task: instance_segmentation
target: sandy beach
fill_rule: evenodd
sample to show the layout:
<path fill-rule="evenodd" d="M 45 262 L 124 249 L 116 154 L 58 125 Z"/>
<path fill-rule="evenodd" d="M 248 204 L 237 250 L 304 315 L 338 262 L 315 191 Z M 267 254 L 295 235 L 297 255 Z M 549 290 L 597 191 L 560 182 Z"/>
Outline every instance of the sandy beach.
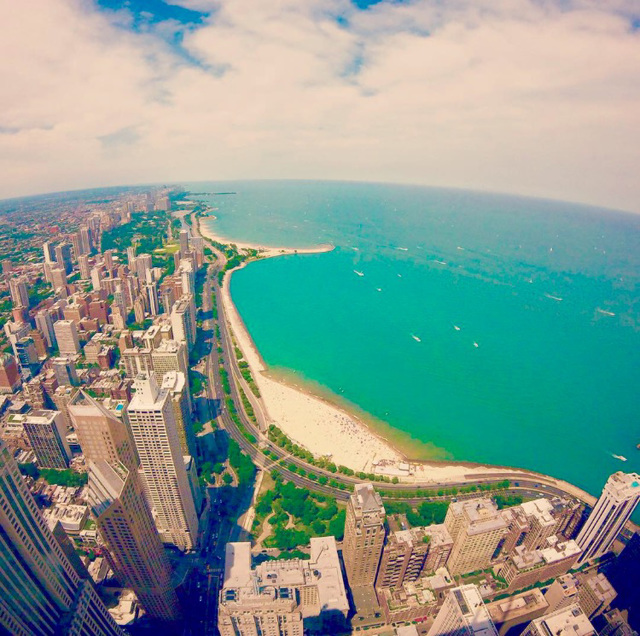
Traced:
<path fill-rule="evenodd" d="M 467 475 L 491 472 L 513 472 L 512 469 L 442 462 L 407 462 L 406 458 L 386 440 L 375 433 L 363 422 L 352 414 L 320 397 L 312 394 L 305 388 L 284 383 L 269 377 L 267 368 L 243 322 L 231 297 L 229 289 L 229 275 L 223 283 L 222 296 L 225 315 L 235 338 L 247 361 L 261 393 L 261 402 L 268 424 L 275 424 L 291 439 L 317 456 L 329 456 L 334 463 L 343 465 L 358 471 L 383 473 L 411 483 L 461 481 Z M 199 223 L 200 232 L 204 237 L 220 243 L 233 243 L 240 249 L 259 249 L 263 258 L 292 254 L 318 253 L 330 251 L 334 247 L 325 245 L 311 248 L 288 248 L 251 244 L 234 241 L 216 234 L 203 223 Z"/>

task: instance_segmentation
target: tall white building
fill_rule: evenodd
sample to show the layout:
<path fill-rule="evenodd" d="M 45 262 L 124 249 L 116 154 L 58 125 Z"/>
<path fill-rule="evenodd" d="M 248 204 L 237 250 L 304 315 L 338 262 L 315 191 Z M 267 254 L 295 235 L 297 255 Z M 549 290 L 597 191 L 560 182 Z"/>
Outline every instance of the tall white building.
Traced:
<path fill-rule="evenodd" d="M 640 476 L 635 473 L 627 474 L 619 471 L 611 475 L 604 487 L 603 491 L 576 540 L 583 552 L 577 565 L 599 557 L 606 553 L 610 548 L 640 500 Z"/>
<path fill-rule="evenodd" d="M 178 301 L 174 303 L 171 313 L 171 323 L 174 339 L 180 342 L 185 342 L 188 353 L 193 348 L 196 338 L 196 327 L 195 308 L 193 296 L 186 294 L 181 297 Z"/>
<path fill-rule="evenodd" d="M 152 373 L 140 373 L 134 381 L 135 394 L 127 409 L 128 418 L 145 480 L 151 507 L 154 511 L 157 528 L 164 542 L 171 543 L 184 550 L 190 550 L 196 545 L 198 533 L 198 518 L 185 466 L 171 398 L 168 390 L 159 388 Z"/>
<path fill-rule="evenodd" d="M 80 353 L 81 349 L 77 329 L 75 323 L 70 320 L 59 320 L 54 323 L 54 330 L 59 350 L 61 354 L 75 355 Z"/>
<path fill-rule="evenodd" d="M 451 589 L 448 594 L 427 636 L 497 636 L 498 633 L 476 585 L 470 584 Z"/>

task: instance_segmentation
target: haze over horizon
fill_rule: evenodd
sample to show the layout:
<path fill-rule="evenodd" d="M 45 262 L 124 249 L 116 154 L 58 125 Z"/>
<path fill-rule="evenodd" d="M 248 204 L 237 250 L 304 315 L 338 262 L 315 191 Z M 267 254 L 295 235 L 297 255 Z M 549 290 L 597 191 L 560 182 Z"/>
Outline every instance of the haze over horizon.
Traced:
<path fill-rule="evenodd" d="M 3 97 L 0 107 L 0 198 L 112 185 L 208 180 L 255 179 L 338 179 L 407 183 L 500 192 L 573 201 L 640 212 L 640 184 L 636 176 L 640 155 L 640 8 L 632 0 L 611 0 L 604 5 L 594 0 L 497 2 L 454 0 L 447 3 L 361 0 L 219 0 L 37 0 L 31 3 L 7 3 L 0 7 Z"/>

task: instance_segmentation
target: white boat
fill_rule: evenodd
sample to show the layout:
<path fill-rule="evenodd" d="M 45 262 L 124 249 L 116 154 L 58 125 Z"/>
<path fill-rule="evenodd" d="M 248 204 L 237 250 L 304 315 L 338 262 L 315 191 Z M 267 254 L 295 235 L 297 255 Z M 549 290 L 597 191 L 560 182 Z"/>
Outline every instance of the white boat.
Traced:
<path fill-rule="evenodd" d="M 397 249 L 401 251 L 408 251 L 408 248 L 404 247 L 398 247 Z"/>
<path fill-rule="evenodd" d="M 473 343 L 474 347 L 478 348 L 479 346 L 480 345 L 476 342 Z"/>
<path fill-rule="evenodd" d="M 460 331 L 462 329 L 459 326 L 455 325 L 454 324 L 454 328 L 456 331 Z"/>
<path fill-rule="evenodd" d="M 447 264 L 446 262 L 441 260 L 435 259 L 433 259 L 433 263 L 434 262 L 438 264 L 446 266 Z"/>
<path fill-rule="evenodd" d="M 421 342 L 421 339 L 417 336 L 413 334 L 411 334 L 411 336 L 415 341 L 420 342 Z"/>
<path fill-rule="evenodd" d="M 376 288 L 377 291 L 380 292 L 382 291 L 382 288 Z"/>
<path fill-rule="evenodd" d="M 364 277 L 364 273 L 360 271 L 354 270 L 353 270 L 358 276 L 363 277 Z"/>
<path fill-rule="evenodd" d="M 602 314 L 609 316 L 615 316 L 615 313 L 610 311 L 599 308 L 597 308 L 596 311 Z"/>
<path fill-rule="evenodd" d="M 615 454 L 612 454 L 613 457 L 621 461 L 627 462 L 627 458 L 623 456 Z"/>
<path fill-rule="evenodd" d="M 562 301 L 563 299 L 563 298 L 546 293 L 544 295 L 548 298 L 557 301 Z"/>

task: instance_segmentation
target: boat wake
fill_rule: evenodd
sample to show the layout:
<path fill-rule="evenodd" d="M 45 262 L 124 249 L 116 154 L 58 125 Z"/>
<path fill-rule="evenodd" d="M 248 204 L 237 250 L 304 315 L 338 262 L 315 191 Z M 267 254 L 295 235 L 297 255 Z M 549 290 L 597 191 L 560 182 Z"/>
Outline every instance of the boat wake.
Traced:
<path fill-rule="evenodd" d="M 610 311 L 599 308 L 597 308 L 596 311 L 604 315 L 611 316 L 615 316 L 615 313 Z"/>
<path fill-rule="evenodd" d="M 364 277 L 364 273 L 360 271 L 356 270 L 353 270 L 355 274 L 356 274 L 361 277 Z"/>
<path fill-rule="evenodd" d="M 543 295 L 548 298 L 559 302 L 563 300 L 563 298 L 546 293 Z"/>

